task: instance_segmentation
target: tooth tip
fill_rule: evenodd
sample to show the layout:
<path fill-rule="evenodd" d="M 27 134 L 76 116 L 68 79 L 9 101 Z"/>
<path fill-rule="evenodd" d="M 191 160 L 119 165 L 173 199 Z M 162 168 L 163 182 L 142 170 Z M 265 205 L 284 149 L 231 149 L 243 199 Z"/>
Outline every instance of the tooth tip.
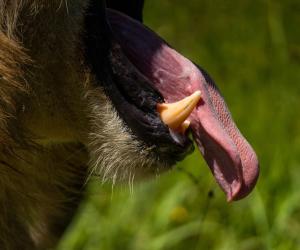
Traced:
<path fill-rule="evenodd" d="M 194 94 L 200 96 L 201 95 L 201 91 L 199 90 L 198 90 L 194 92 Z"/>
<path fill-rule="evenodd" d="M 196 91 L 190 96 L 198 100 L 200 99 L 201 95 L 201 91 L 199 90 Z"/>

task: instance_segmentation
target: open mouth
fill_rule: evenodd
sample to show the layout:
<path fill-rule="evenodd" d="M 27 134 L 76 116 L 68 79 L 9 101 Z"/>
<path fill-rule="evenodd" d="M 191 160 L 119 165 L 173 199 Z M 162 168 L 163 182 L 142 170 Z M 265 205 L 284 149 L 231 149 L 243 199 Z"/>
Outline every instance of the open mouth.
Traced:
<path fill-rule="evenodd" d="M 107 8 L 106 15 L 106 27 L 93 37 L 88 39 L 87 43 L 100 51 L 98 53 L 87 51 L 92 61 L 92 66 L 100 82 L 116 108 L 120 116 L 134 133 L 145 142 L 155 146 L 158 154 L 175 162 L 181 159 L 194 148 L 188 136 L 190 130 L 199 149 L 210 168 L 217 182 L 226 194 L 228 201 L 237 200 L 242 198 L 249 194 L 255 185 L 259 172 L 258 161 L 254 151 L 235 125 L 224 101 L 216 86 L 207 73 L 170 47 L 164 40 L 142 24 L 119 12 Z M 161 115 L 165 103 L 173 103 L 179 101 L 192 95 L 194 109 L 190 110 L 188 114 L 175 119 L 174 123 L 163 121 Z M 90 15 L 88 21 L 95 30 L 99 30 L 96 16 Z M 100 60 L 94 55 L 100 54 L 108 60 Z M 98 14 L 98 25 L 103 24 L 103 20 Z M 109 35 L 110 39 L 104 41 L 103 38 Z M 107 71 L 104 75 L 103 68 Z M 95 38 L 100 37 L 101 41 Z M 201 98 L 198 103 L 200 94 Z"/>

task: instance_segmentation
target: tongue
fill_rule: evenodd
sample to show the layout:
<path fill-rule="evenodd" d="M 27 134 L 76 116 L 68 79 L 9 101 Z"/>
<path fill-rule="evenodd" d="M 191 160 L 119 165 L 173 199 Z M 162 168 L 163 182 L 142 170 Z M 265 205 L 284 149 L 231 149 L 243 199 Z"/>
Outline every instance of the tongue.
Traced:
<path fill-rule="evenodd" d="M 147 77 L 151 80 L 153 85 L 163 96 L 166 102 L 174 102 L 192 94 L 197 90 L 201 90 L 201 101 L 189 117 L 191 124 L 192 133 L 200 151 L 208 164 L 216 180 L 222 189 L 226 194 L 228 201 L 237 200 L 242 198 L 249 194 L 255 185 L 259 172 L 258 161 L 255 153 L 249 144 L 241 134 L 233 121 L 225 103 L 217 88 L 211 79 L 204 71 L 170 47 L 156 34 L 140 23 L 118 12 L 112 10 L 108 10 L 108 18 L 113 32 L 121 46 L 124 52 L 135 66 Z"/>

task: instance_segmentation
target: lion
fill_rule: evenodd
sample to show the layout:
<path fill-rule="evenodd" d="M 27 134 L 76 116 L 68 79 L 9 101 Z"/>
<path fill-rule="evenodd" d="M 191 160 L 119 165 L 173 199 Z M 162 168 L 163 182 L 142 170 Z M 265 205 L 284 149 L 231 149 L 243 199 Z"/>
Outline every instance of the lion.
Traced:
<path fill-rule="evenodd" d="M 259 172 L 258 161 L 254 151 L 235 125 L 223 99 L 212 79 L 204 70 L 174 50 L 161 38 L 142 23 L 143 1 L 85 0 L 1 0 L 0 5 L 0 205 L 0 249 L 45 249 L 54 247 L 72 218 L 84 194 L 84 188 L 89 177 L 96 176 L 102 181 L 120 182 L 131 181 L 160 173 L 171 168 L 195 148 L 190 133 L 220 186 L 225 193 L 228 201 L 241 199 L 250 193 L 256 182 Z"/>

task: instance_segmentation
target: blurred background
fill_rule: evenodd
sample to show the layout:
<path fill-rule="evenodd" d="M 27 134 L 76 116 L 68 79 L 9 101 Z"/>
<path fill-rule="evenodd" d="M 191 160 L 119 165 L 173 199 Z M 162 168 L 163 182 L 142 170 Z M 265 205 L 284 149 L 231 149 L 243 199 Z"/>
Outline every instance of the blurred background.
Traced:
<path fill-rule="evenodd" d="M 300 0 L 275 1 L 261 0 L 230 1 L 216 0 L 211 1 L 205 0 L 148 0 L 145 5 L 144 20 L 145 24 L 157 32 L 179 51 L 206 69 L 215 80 L 221 90 L 239 128 L 255 149 L 260 160 L 261 172 L 257 187 L 249 197 L 241 201 L 228 204 L 224 195 L 213 179 L 208 168 L 200 154 L 196 152 L 178 165 L 174 170 L 155 179 L 135 185 L 132 191 L 127 184 L 112 188 L 111 184 L 103 185 L 94 179 L 89 186 L 87 198 L 81 206 L 78 214 L 59 245 L 58 250 L 149 250 L 172 249 L 256 250 L 273 249 L 279 250 L 300 249 L 300 63 Z"/>

